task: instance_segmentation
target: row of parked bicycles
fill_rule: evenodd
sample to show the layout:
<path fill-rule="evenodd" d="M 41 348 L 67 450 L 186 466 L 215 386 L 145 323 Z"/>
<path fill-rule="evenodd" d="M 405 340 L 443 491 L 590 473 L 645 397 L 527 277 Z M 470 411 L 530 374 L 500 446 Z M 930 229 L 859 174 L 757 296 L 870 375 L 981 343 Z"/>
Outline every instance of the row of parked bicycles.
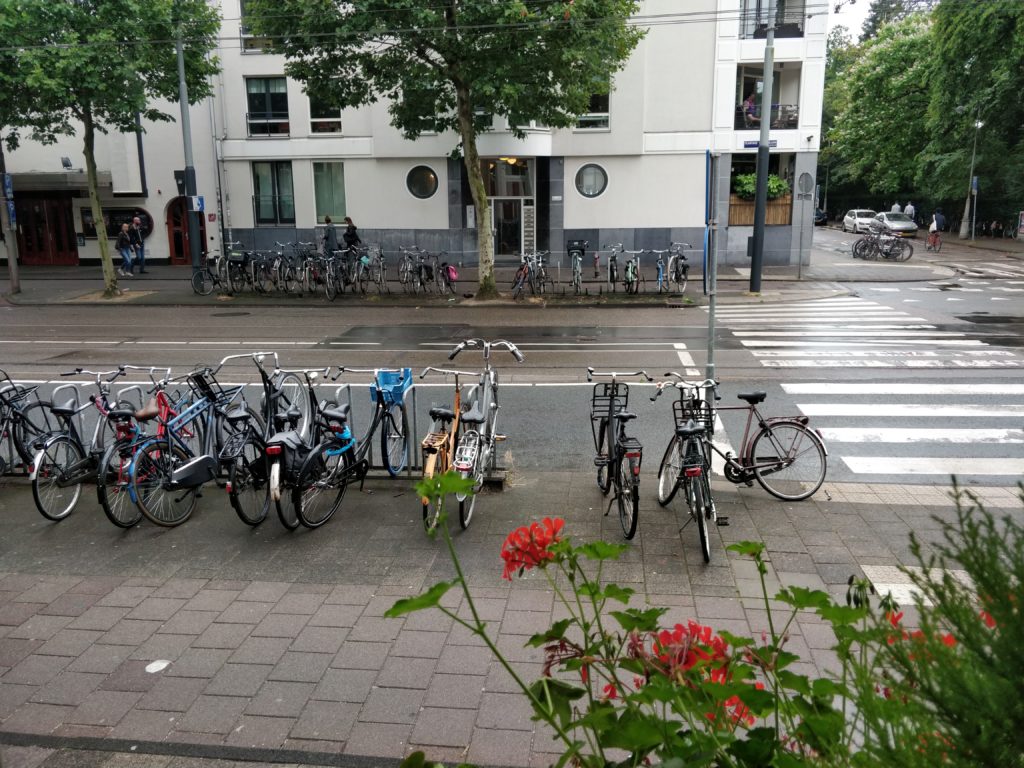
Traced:
<path fill-rule="evenodd" d="M 191 279 L 193 292 L 206 296 L 216 291 L 232 295 L 244 292 L 285 295 L 323 295 L 331 301 L 344 292 L 363 294 L 374 291 L 380 294 L 390 293 L 388 264 L 379 245 L 353 246 L 327 253 L 317 251 L 313 242 L 275 243 L 274 250 L 234 250 L 225 255 L 210 253 Z M 446 252 L 429 252 L 414 246 L 401 246 L 394 275 L 403 291 L 410 293 L 455 294 L 457 286 L 458 274 L 456 267 L 446 261 Z M 230 248 L 239 248 L 241 243 L 227 243 Z"/>
<path fill-rule="evenodd" d="M 363 483 L 371 467 L 373 445 L 380 445 L 380 466 L 393 478 L 403 472 L 412 458 L 407 394 L 413 386 L 412 369 L 354 368 L 282 369 L 274 352 L 259 352 L 227 356 L 217 364 L 172 377 L 170 370 L 123 365 L 108 371 L 73 370 L 64 376 L 92 376 L 94 390 L 83 400 L 79 384 L 57 385 L 49 399 L 0 372 L 0 434 L 6 449 L 0 457 L 0 471 L 21 462 L 28 471 L 36 507 L 47 520 L 62 521 L 77 508 L 86 485 L 95 482 L 98 502 L 111 523 L 128 529 L 145 518 L 160 526 L 173 527 L 189 520 L 206 485 L 223 487 L 240 519 L 252 527 L 264 522 L 272 505 L 285 529 L 322 527 L 338 510 L 351 483 Z M 674 428 L 657 470 L 657 501 L 665 507 L 681 492 L 698 530 L 703 558 L 710 562 L 709 526 L 727 524 L 716 510 L 709 482 L 713 455 L 720 456 L 727 481 L 749 485 L 756 481 L 779 500 L 796 501 L 813 496 L 825 479 L 828 451 L 805 416 L 765 417 L 756 406 L 765 400 L 765 392 L 740 393 L 744 406 L 718 406 L 717 381 L 690 382 L 671 371 L 654 387 L 652 401 L 673 389 L 672 420 Z M 418 378 L 441 376 L 454 384 L 449 401 L 429 407 L 430 426 L 420 442 L 424 479 L 452 471 L 472 481 L 473 492 L 455 496 L 461 528 L 469 527 L 483 482 L 496 468 L 497 447 L 506 437 L 497 431 L 499 380 L 491 352 L 506 351 L 520 364 L 525 356 L 510 341 L 473 338 L 458 343 L 448 354 L 449 363 L 468 350 L 482 352 L 483 368 L 426 367 Z M 615 505 L 624 537 L 631 540 L 637 531 L 643 447 L 626 429 L 638 415 L 629 409 L 629 377 L 652 383 L 646 372 L 600 372 L 589 368 L 586 377 L 593 382 L 590 413 L 598 487 L 610 497 L 606 516 Z M 370 374 L 371 418 L 358 438 L 352 432 L 351 400 L 342 403 L 342 385 L 325 395 L 340 378 Z M 723 449 L 713 440 L 720 410 L 745 410 L 747 423 L 736 455 Z M 259 377 L 259 402 L 248 403 L 245 386 L 223 384 L 218 376 L 228 361 L 250 359 Z M 426 497 L 419 499 L 425 528 L 431 532 L 440 522 L 443 505 Z M 114 390 L 117 382 L 134 370 L 150 380 L 148 385 L 132 384 Z M 86 412 L 95 415 L 91 431 L 84 429 Z"/>
<path fill-rule="evenodd" d="M 872 221 L 869 231 L 855 242 L 852 248 L 852 257 L 867 260 L 887 260 L 901 262 L 909 260 L 913 254 L 913 246 L 908 240 L 896 234 L 889 228 L 877 221 Z"/>

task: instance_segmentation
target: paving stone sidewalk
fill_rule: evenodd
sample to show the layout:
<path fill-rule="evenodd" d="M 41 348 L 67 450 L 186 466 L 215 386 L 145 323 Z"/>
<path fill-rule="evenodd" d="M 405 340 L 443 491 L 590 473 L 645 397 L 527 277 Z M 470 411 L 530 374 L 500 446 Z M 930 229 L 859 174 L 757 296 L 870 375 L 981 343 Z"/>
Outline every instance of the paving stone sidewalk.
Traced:
<path fill-rule="evenodd" d="M 126 532 L 109 525 L 87 492 L 74 515 L 57 525 L 39 517 L 25 482 L 9 481 L 0 491 L 5 533 L 0 545 L 0 736 L 6 768 L 202 768 L 217 759 L 353 766 L 390 765 L 417 748 L 446 763 L 524 766 L 552 764 L 558 751 L 548 732 L 532 723 L 526 701 L 480 640 L 435 610 L 389 620 L 382 616 L 394 601 L 454 574 L 442 543 L 423 534 L 418 501 L 405 480 L 368 482 L 364 493 L 351 488 L 338 515 L 322 530 L 285 532 L 273 517 L 251 530 L 235 517 L 221 494 L 208 491 L 195 518 L 179 528 L 161 531 L 146 523 Z M 943 490 L 828 484 L 809 502 L 778 503 L 759 490 L 716 486 L 719 509 L 731 524 L 713 532 L 713 560 L 704 565 L 693 526 L 679 530 L 684 512 L 677 503 L 666 510 L 642 492 L 639 534 L 621 560 L 606 567 L 607 578 L 636 589 L 635 604 L 666 607 L 668 624 L 693 618 L 740 635 L 759 635 L 767 621 L 754 564 L 725 552 L 727 543 L 754 538 L 765 541 L 771 561 L 770 587 L 792 584 L 827 589 L 841 598 L 849 576 L 868 566 L 911 564 L 907 535 L 912 529 L 927 542 L 938 528 L 931 515 L 951 518 L 952 506 Z M 471 528 L 453 536 L 480 611 L 501 648 L 528 680 L 539 675 L 542 657 L 523 643 L 561 614 L 541 573 L 505 583 L 498 552 L 509 530 L 541 515 L 562 514 L 573 539 L 620 541 L 617 519 L 601 516 L 606 505 L 589 472 L 512 476 L 507 488 L 481 497 Z M 806 672 L 828 670 L 834 662 L 828 629 L 810 617 L 795 623 L 790 646 Z M 1021 512 L 1012 488 L 984 490 L 991 505 Z M 451 592 L 444 604 L 465 615 L 467 605 Z"/>

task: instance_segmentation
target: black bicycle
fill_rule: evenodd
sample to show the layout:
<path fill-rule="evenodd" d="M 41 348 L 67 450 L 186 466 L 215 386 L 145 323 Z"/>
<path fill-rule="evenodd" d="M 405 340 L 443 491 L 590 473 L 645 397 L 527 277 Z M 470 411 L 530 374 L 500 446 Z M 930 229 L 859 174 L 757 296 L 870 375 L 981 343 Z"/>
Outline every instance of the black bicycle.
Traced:
<path fill-rule="evenodd" d="M 588 366 L 587 379 L 592 382 L 595 377 L 610 377 L 610 381 L 595 383 L 592 394 L 591 413 L 591 424 L 596 454 L 594 461 L 597 468 L 597 482 L 603 494 L 607 495 L 611 487 L 615 485 L 615 493 L 610 501 L 606 515 L 610 513 L 612 504 L 617 502 L 620 524 L 626 540 L 635 537 L 638 522 L 639 490 L 640 471 L 642 462 L 642 446 L 638 440 L 626 434 L 626 424 L 636 418 L 636 414 L 628 411 L 629 385 L 617 379 L 624 377 L 640 377 L 647 381 L 652 381 L 645 371 L 628 372 L 598 372 Z"/>
<path fill-rule="evenodd" d="M 0 370 L 0 474 L 10 471 L 20 464 L 27 469 L 32 463 L 36 445 L 43 437 L 60 428 L 58 420 L 51 412 L 52 402 L 38 398 L 37 387 L 25 387 L 14 382 L 5 371 Z"/>

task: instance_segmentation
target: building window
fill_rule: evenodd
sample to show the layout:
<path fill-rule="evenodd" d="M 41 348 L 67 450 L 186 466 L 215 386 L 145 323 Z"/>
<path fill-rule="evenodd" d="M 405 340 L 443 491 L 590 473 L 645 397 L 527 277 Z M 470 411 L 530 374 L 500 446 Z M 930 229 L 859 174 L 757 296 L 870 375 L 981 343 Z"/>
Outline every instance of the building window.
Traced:
<path fill-rule="evenodd" d="M 254 192 L 253 202 L 256 225 L 274 225 L 295 224 L 295 213 L 291 161 L 252 162 Z"/>
<path fill-rule="evenodd" d="M 774 64 L 770 114 L 770 129 L 797 129 L 799 124 L 799 99 L 801 72 L 802 68 L 799 63 L 786 62 Z M 761 100 L 763 89 L 763 64 L 740 64 L 737 68 L 735 126 L 736 130 L 752 130 L 761 128 Z"/>
<path fill-rule="evenodd" d="M 412 168 L 407 176 L 407 187 L 411 194 L 420 199 L 426 199 L 431 197 L 436 193 L 438 186 L 438 180 L 437 176 L 433 170 L 427 166 L 422 165 Z"/>
<path fill-rule="evenodd" d="M 287 136 L 289 132 L 289 116 L 286 77 L 254 77 L 246 79 L 248 113 L 247 114 L 248 132 L 250 136 Z"/>
<path fill-rule="evenodd" d="M 342 132 L 341 112 L 339 108 L 330 106 L 321 99 L 312 93 L 309 97 L 310 109 L 310 133 L 319 134 L 325 133 L 332 134 L 337 134 Z"/>
<path fill-rule="evenodd" d="M 595 164 L 586 164 L 577 171 L 575 178 L 575 185 L 580 194 L 585 197 L 592 198 L 596 197 L 603 193 L 607 186 L 608 179 L 607 174 L 603 168 Z"/>
<path fill-rule="evenodd" d="M 577 129 L 608 129 L 610 124 L 609 117 L 610 113 L 609 111 L 610 95 L 607 93 L 603 94 L 593 94 L 590 99 L 589 111 L 578 118 Z"/>
<path fill-rule="evenodd" d="M 805 0 L 743 0 L 740 19 L 741 23 L 741 37 L 748 39 L 763 39 L 767 37 L 770 3 L 775 3 L 775 38 L 794 38 L 803 37 L 804 20 L 807 12 Z"/>
<path fill-rule="evenodd" d="M 314 191 L 317 223 L 324 223 L 325 216 L 329 216 L 336 221 L 342 220 L 346 214 L 344 174 L 344 164 L 340 162 L 313 162 Z"/>
<path fill-rule="evenodd" d="M 270 38 L 258 37 L 252 35 L 246 20 L 247 15 L 246 6 L 246 0 L 240 0 L 240 22 L 241 48 L 243 52 L 247 52 L 260 53 L 270 45 Z"/>

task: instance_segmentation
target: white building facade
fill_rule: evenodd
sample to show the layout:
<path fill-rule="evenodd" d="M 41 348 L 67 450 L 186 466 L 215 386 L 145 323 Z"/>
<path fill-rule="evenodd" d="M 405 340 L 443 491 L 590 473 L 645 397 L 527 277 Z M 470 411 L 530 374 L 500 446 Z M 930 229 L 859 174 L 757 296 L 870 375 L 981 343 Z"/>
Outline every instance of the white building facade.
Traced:
<path fill-rule="evenodd" d="M 674 240 L 700 245 L 705 227 L 706 151 L 719 154 L 720 258 L 726 263 L 745 264 L 750 207 L 729 196 L 731 177 L 754 170 L 759 117 L 740 106 L 750 93 L 760 94 L 768 0 L 694 0 L 681 9 L 678 0 L 645 0 L 636 20 L 658 19 L 614 81 L 610 96 L 595 98 L 575 129 L 528 128 L 526 139 L 514 139 L 501 117 L 477 140 L 493 211 L 493 235 L 498 262 L 525 250 L 548 249 L 558 258 L 568 240 L 588 240 L 591 252 L 605 243 L 620 242 L 627 248 L 665 248 Z M 472 202 L 462 163 L 449 157 L 459 138 L 454 134 L 427 135 L 410 142 L 389 124 L 386 103 L 332 112 L 284 75 L 284 57 L 263 53 L 260 40 L 246 34 L 241 0 L 222 0 L 221 73 L 215 78 L 213 99 L 191 109 L 199 192 L 205 199 L 203 240 L 214 251 L 221 237 L 255 249 L 315 237 L 325 217 L 354 219 L 365 242 L 380 242 L 388 255 L 404 244 L 448 252 L 453 262 L 474 263 L 478 254 Z M 80 139 L 47 148 L 28 143 L 7 158 L 13 176 L 23 263 L 86 263 L 99 257 L 84 188 Z M 147 260 L 186 263 L 188 250 L 182 235 L 184 204 L 175 187 L 174 170 L 184 167 L 179 125 L 147 125 L 142 137 L 109 135 L 98 140 L 103 206 L 111 211 L 107 231 L 113 233 L 125 214 L 142 211 L 152 224 Z M 815 174 L 820 131 L 827 15 L 807 15 L 803 0 L 779 0 L 771 122 L 771 170 L 794 185 L 802 173 Z M 801 228 L 806 259 L 813 209 L 792 196 L 773 203 L 766 238 L 765 264 L 797 263 Z M 60 249 L 48 244 L 40 231 L 59 228 Z M 72 171 L 61 170 L 60 157 L 71 158 Z"/>

